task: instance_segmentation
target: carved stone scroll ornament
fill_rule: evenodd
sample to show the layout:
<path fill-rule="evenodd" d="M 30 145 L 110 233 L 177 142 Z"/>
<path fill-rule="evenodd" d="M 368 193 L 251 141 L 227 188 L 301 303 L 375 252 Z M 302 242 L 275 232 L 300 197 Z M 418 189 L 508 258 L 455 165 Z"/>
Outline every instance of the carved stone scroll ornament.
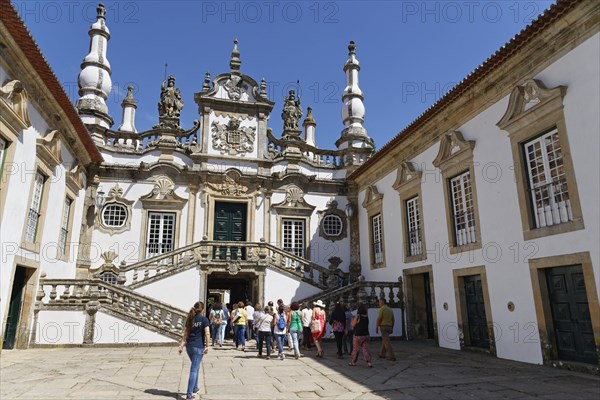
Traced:
<path fill-rule="evenodd" d="M 0 88 L 0 95 L 8 104 L 19 118 L 21 119 L 25 126 L 30 126 L 31 124 L 27 108 L 28 98 L 27 92 L 22 83 L 17 80 L 12 80 L 4 83 Z"/>
<path fill-rule="evenodd" d="M 255 127 L 240 127 L 241 122 L 239 119 L 231 118 L 226 126 L 215 121 L 212 125 L 212 139 L 213 148 L 220 151 L 221 154 L 238 155 L 244 155 L 247 153 L 252 152 L 255 138 Z"/>
<path fill-rule="evenodd" d="M 238 101 L 241 97 L 243 90 L 242 84 L 242 79 L 239 75 L 232 74 L 228 80 L 227 80 L 223 86 L 228 95 L 231 100 Z"/>
<path fill-rule="evenodd" d="M 224 178 L 224 182 L 219 184 L 214 184 L 207 181 L 207 186 L 208 186 L 219 193 L 223 195 L 230 196 L 241 196 L 248 191 L 248 187 L 240 184 L 236 180 L 230 173 L 227 173 Z"/>
<path fill-rule="evenodd" d="M 237 275 L 241 270 L 241 266 L 239 262 L 229 262 L 226 267 L 227 271 L 230 275 Z"/>

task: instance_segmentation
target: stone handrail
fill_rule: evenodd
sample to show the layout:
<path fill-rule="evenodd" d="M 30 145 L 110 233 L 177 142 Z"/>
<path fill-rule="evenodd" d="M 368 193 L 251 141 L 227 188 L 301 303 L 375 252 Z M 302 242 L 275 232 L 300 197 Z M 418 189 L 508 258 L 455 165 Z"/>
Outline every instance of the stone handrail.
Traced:
<path fill-rule="evenodd" d="M 338 150 L 333 150 L 319 149 L 302 141 L 294 141 L 293 145 L 299 149 L 305 161 L 310 163 L 315 166 L 322 168 L 338 169 L 344 166 L 342 152 Z M 273 158 L 281 157 L 287 145 L 285 140 L 275 138 L 270 130 L 267 133 L 268 142 L 267 151 Z"/>
<path fill-rule="evenodd" d="M 103 309 L 112 314 L 132 323 L 149 328 L 153 331 L 176 340 L 180 338 L 187 315 L 185 312 L 170 305 L 145 296 L 131 290 L 107 283 L 99 279 L 47 279 L 41 278 L 36 299 L 36 312 L 43 310 L 83 310 L 96 312 Z"/>
<path fill-rule="evenodd" d="M 201 122 L 196 120 L 193 127 L 188 130 L 183 130 L 159 128 L 139 133 L 128 132 L 108 130 L 105 131 L 105 137 L 104 148 L 111 151 L 133 153 L 142 153 L 147 150 L 155 147 L 161 145 L 168 147 L 179 148 L 184 150 L 195 151 L 197 146 L 197 132 Z"/>
<path fill-rule="evenodd" d="M 400 277 L 397 282 L 374 281 L 372 282 L 366 282 L 362 276 L 358 281 L 351 284 L 332 291 L 324 292 L 301 300 L 301 302 L 305 302 L 312 306 L 313 301 L 321 300 L 327 305 L 329 310 L 332 310 L 336 302 L 340 302 L 349 305 L 350 309 L 356 309 L 359 304 L 363 304 L 370 308 L 378 308 L 378 299 L 382 298 L 386 299 L 388 305 L 393 308 L 399 308 L 404 309 L 404 298 L 403 283 Z"/>
<path fill-rule="evenodd" d="M 332 263 L 329 268 L 324 267 L 285 251 L 262 240 L 258 242 L 232 242 L 204 240 L 146 260 L 126 266 L 122 264 L 120 270 L 122 280 L 126 286 L 139 286 L 145 282 L 153 281 L 166 274 L 176 272 L 195 265 L 205 266 L 209 269 L 213 266 L 224 267 L 232 262 L 239 262 L 241 269 L 246 265 L 272 266 L 286 273 L 291 274 L 304 281 L 322 289 L 339 287 L 347 283 L 348 274 L 340 271 L 337 266 L 341 260 L 336 263 Z"/>

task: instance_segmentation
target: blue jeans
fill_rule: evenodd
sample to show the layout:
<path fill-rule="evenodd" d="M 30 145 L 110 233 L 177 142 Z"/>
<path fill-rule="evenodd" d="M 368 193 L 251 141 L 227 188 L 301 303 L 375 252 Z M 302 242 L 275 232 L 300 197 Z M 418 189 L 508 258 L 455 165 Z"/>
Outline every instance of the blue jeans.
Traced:
<path fill-rule="evenodd" d="M 236 347 L 240 345 L 240 343 L 242 347 L 245 347 L 245 325 L 238 324 L 240 325 L 234 325 L 234 332 L 236 344 Z"/>
<path fill-rule="evenodd" d="M 220 335 L 220 329 L 221 325 L 219 324 L 220 325 L 211 324 L 210 327 L 211 342 L 214 347 L 215 341 L 218 343 L 221 343 L 221 340 L 219 339 Z"/>
<path fill-rule="evenodd" d="M 303 332 L 296 330 L 290 330 L 290 332 L 292 344 L 294 351 L 294 355 L 299 355 L 300 351 L 299 350 L 299 344 L 300 336 Z"/>
<path fill-rule="evenodd" d="M 186 345 L 186 350 L 191 362 L 190 372 L 187 389 L 187 397 L 193 396 L 193 393 L 199 390 L 198 386 L 199 370 L 203 356 L 204 351 L 204 347 L 197 347 Z"/>
<path fill-rule="evenodd" d="M 269 331 L 259 331 L 258 336 L 258 345 L 257 343 L 258 350 L 258 354 L 262 356 L 263 341 L 266 345 L 266 352 L 267 357 L 270 357 L 271 353 L 271 344 L 272 346 L 271 332 Z"/>
<path fill-rule="evenodd" d="M 278 350 L 279 354 L 282 354 L 284 350 L 283 351 L 285 336 L 286 338 L 286 334 L 275 334 L 276 340 L 277 340 Z"/>

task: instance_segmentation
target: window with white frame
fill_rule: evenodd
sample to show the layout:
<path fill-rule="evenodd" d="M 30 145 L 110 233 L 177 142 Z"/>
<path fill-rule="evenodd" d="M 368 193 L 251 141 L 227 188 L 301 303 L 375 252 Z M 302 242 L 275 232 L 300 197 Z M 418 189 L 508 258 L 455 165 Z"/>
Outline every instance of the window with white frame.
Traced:
<path fill-rule="evenodd" d="M 470 172 L 467 171 L 449 180 L 450 182 L 450 188 L 453 211 L 453 215 L 455 242 L 456 247 L 478 242 L 477 241 L 475 225 L 475 220 L 473 196 L 471 183 Z"/>
<path fill-rule="evenodd" d="M 371 220 L 372 237 L 373 243 L 372 242 L 373 256 L 373 260 L 376 265 L 384 262 L 383 246 L 382 218 L 381 214 L 376 214 L 378 215 L 373 216 Z"/>
<path fill-rule="evenodd" d="M 341 218 L 337 215 L 333 214 L 328 214 L 323 217 L 322 225 L 325 235 L 332 237 L 338 237 L 342 234 L 343 228 L 343 222 Z"/>
<path fill-rule="evenodd" d="M 535 228 L 541 228 L 574 220 L 568 191 L 562 151 L 560 146 L 558 130 L 556 128 L 524 144 L 524 150 L 527 167 L 530 199 L 533 209 Z"/>
<path fill-rule="evenodd" d="M 61 225 L 61 229 L 59 235 L 59 241 L 58 246 L 61 254 L 66 254 L 67 247 L 67 243 L 69 231 L 69 223 L 71 211 L 72 201 L 71 199 L 67 197 L 64 204 L 63 209 L 63 215 Z"/>
<path fill-rule="evenodd" d="M 175 232 L 175 221 L 176 215 L 173 213 L 149 212 L 148 217 L 147 251 L 146 254 L 147 258 L 157 256 L 172 251 L 174 248 Z"/>
<path fill-rule="evenodd" d="M 128 215 L 127 209 L 124 205 L 117 203 L 109 203 L 104 206 L 102 210 L 102 223 L 107 227 L 116 228 L 123 227 L 127 221 Z"/>
<path fill-rule="evenodd" d="M 35 176 L 34 180 L 34 184 L 30 207 L 27 222 L 25 237 L 25 242 L 35 243 L 36 240 L 40 215 L 43 192 L 46 178 L 42 173 L 38 171 Z"/>
<path fill-rule="evenodd" d="M 306 246 L 305 241 L 305 220 L 301 219 L 283 219 L 283 250 L 305 259 Z"/>
<path fill-rule="evenodd" d="M 419 196 L 416 196 L 406 201 L 406 211 L 408 248 L 407 249 L 409 256 L 417 256 L 422 254 L 421 225 L 421 219 L 419 213 Z"/>

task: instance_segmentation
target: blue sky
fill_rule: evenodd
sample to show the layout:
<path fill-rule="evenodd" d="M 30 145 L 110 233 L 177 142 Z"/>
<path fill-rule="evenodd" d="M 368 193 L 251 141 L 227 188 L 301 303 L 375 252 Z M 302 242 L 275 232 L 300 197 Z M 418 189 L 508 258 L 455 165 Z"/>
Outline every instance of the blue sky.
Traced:
<path fill-rule="evenodd" d="M 213 77 L 228 70 L 233 39 L 238 37 L 242 63 L 241 71 L 259 81 L 264 77 L 267 81 L 270 98 L 276 102 L 269 124 L 276 136 L 282 131 L 281 109 L 283 95 L 299 81 L 304 113 L 310 105 L 317 123 L 316 140 L 319 148 L 332 148 L 342 129 L 341 115 L 341 95 L 346 83 L 342 69 L 347 56 L 347 43 L 353 39 L 357 45 L 357 56 L 361 64 L 360 85 L 364 93 L 366 110 L 365 126 L 379 149 L 407 125 L 553 3 L 549 1 L 245 1 L 104 1 L 107 11 L 107 24 L 111 32 L 107 55 L 112 67 L 113 92 L 107 102 L 117 129 L 121 119 L 121 102 L 129 84 L 133 84 L 138 105 L 135 123 L 138 131 L 146 130 L 158 122 L 157 104 L 166 64 L 182 93 L 185 104 L 182 114 L 182 127 L 189 128 L 198 115 L 192 95 L 201 89 L 205 72 L 210 71 Z M 77 78 L 82 60 L 89 48 L 88 28 L 95 19 L 97 2 L 73 1 L 16 1 L 15 6 L 72 100 L 77 98 Z"/>

